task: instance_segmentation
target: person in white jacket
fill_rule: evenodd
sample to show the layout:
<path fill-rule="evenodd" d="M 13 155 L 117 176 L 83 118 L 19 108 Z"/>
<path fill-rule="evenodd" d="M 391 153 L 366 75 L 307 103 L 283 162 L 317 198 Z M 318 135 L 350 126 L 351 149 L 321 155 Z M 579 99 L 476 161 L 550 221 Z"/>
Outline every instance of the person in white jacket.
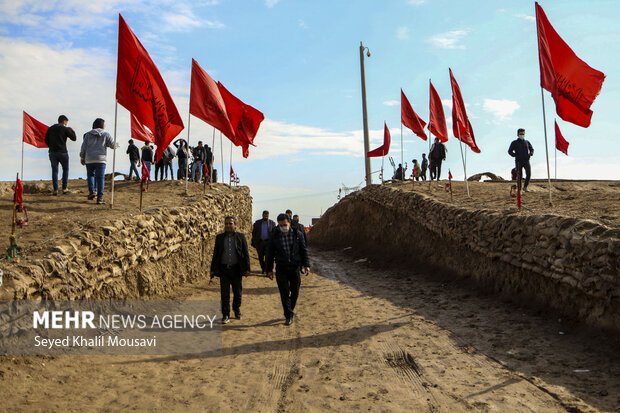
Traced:
<path fill-rule="evenodd" d="M 97 204 L 104 204 L 103 196 L 104 188 L 104 181 L 106 162 L 107 148 L 113 149 L 118 146 L 108 132 L 104 130 L 105 122 L 102 118 L 97 118 L 93 123 L 92 130 L 84 134 L 83 141 L 80 152 L 81 163 L 86 166 L 87 174 L 87 180 L 89 192 L 88 199 L 91 200 L 95 198 L 95 190 L 96 192 Z"/>

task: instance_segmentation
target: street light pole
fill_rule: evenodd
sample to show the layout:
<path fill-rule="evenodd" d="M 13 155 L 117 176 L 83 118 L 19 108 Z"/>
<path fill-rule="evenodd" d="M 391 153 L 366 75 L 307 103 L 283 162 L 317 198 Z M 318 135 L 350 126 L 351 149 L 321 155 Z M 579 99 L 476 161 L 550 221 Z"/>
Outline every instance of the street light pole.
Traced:
<path fill-rule="evenodd" d="M 364 155 L 365 165 L 366 185 L 372 185 L 372 177 L 371 172 L 370 159 L 367 155 L 370 150 L 369 143 L 369 135 L 367 111 L 366 96 L 365 78 L 364 59 L 364 49 L 368 50 L 367 55 L 370 58 L 370 52 L 360 41 L 360 59 L 361 75 L 362 97 L 363 120 L 364 142 Z"/>

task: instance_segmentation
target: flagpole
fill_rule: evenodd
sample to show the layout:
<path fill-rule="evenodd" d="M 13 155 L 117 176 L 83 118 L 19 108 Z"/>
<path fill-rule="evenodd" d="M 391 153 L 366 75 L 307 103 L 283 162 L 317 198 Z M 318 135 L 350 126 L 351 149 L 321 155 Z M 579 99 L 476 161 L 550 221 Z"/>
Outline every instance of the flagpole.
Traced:
<path fill-rule="evenodd" d="M 403 177 L 402 175 L 403 180 L 405 179 L 404 168 L 405 162 L 404 164 L 404 159 L 403 140 L 403 126 L 401 121 L 401 160 L 401 164 L 403 168 L 402 170 L 403 172 Z"/>
<path fill-rule="evenodd" d="M 190 136 L 190 131 L 191 113 L 189 113 L 188 116 L 188 132 L 186 146 L 187 155 L 186 162 L 185 178 L 186 182 L 185 189 L 185 195 L 189 194 L 188 193 L 189 171 L 189 160 L 190 152 L 189 148 Z"/>
<path fill-rule="evenodd" d="M 115 171 L 115 166 L 117 139 L 117 116 L 118 104 L 118 100 L 116 100 L 115 103 L 115 112 L 114 133 L 114 137 L 113 160 L 113 169 L 111 177 L 112 181 L 111 184 L 111 188 L 110 209 L 114 208 L 113 207 L 114 199 L 114 191 L 115 187 L 114 183 Z"/>
<path fill-rule="evenodd" d="M 470 197 L 470 193 L 467 179 L 466 166 L 465 160 L 463 152 L 462 142 L 460 136 L 460 128 L 457 120 L 457 136 L 459 141 L 461 154 L 463 163 L 464 175 L 464 179 L 466 184 L 467 192 L 468 197 Z"/>
<path fill-rule="evenodd" d="M 555 178 L 554 178 L 557 182 L 557 138 L 556 136 L 555 154 L 554 164 L 555 174 Z M 557 123 L 557 120 L 555 120 L 555 123 Z"/>
<path fill-rule="evenodd" d="M 548 144 L 546 122 L 545 106 L 544 99 L 544 91 L 541 85 L 541 96 L 542 102 L 543 120 L 544 129 L 545 143 L 546 157 L 547 165 L 548 181 L 549 201 L 549 205 L 552 205 L 551 184 L 550 179 L 549 157 L 548 150 Z"/>
<path fill-rule="evenodd" d="M 224 165 L 223 154 L 223 144 L 222 137 L 222 133 L 220 130 L 220 146 L 221 154 L 222 176 L 222 183 L 225 183 L 223 176 Z"/>
<path fill-rule="evenodd" d="M 383 155 L 382 158 L 381 176 L 381 182 L 383 185 L 384 181 L 383 173 L 384 165 L 384 161 L 385 155 Z"/>
<path fill-rule="evenodd" d="M 428 127 L 429 135 L 428 139 L 429 143 L 429 149 L 427 159 L 428 159 L 429 171 L 429 191 L 431 191 L 431 184 L 432 180 L 431 171 L 431 162 L 430 155 L 432 135 L 431 128 L 430 119 L 430 115 L 429 118 L 429 122 Z"/>
<path fill-rule="evenodd" d="M 212 147 L 212 155 L 213 161 L 211 165 L 211 167 L 213 170 L 215 161 L 214 162 L 215 154 L 214 147 L 215 143 L 215 139 L 216 131 L 215 127 L 213 127 Z M 214 183 L 213 179 L 214 175 L 213 171 L 210 171 L 210 181 Z"/>
<path fill-rule="evenodd" d="M 233 145 L 232 141 L 230 141 L 230 171 L 232 171 L 232 161 Z M 229 185 L 232 186 L 232 176 L 230 172 L 229 173 Z"/>
<path fill-rule="evenodd" d="M 22 182 L 24 179 L 23 169 L 24 161 L 24 141 L 22 136 L 22 148 L 21 165 L 21 170 Z"/>

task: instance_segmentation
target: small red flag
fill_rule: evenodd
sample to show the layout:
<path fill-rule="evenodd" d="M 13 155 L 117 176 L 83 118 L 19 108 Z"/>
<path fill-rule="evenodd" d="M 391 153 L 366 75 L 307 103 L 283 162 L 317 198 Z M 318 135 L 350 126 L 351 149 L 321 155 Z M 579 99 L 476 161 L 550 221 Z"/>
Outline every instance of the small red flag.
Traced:
<path fill-rule="evenodd" d="M 430 89 L 430 100 L 429 109 L 430 113 L 429 126 L 430 131 L 442 142 L 447 142 L 448 138 L 448 135 L 445 117 L 441 100 L 437 92 L 429 79 Z"/>
<path fill-rule="evenodd" d="M 450 170 L 449 171 L 449 177 L 448 175 L 449 180 L 453 179 L 453 177 Z"/>
<path fill-rule="evenodd" d="M 37 120 L 24 111 L 23 112 L 23 141 L 29 144 L 38 148 L 44 148 L 48 147 L 45 141 L 45 136 L 47 131 L 49 127 L 42 123 Z"/>
<path fill-rule="evenodd" d="M 207 163 L 204 163 L 203 166 L 204 166 L 203 171 L 204 172 L 203 175 L 205 176 L 209 175 L 209 169 Z"/>
<path fill-rule="evenodd" d="M 401 90 L 401 122 L 415 134 L 423 140 L 427 140 L 427 137 L 424 128 L 426 124 L 417 114 L 413 109 L 402 89 Z"/>
<path fill-rule="evenodd" d="M 119 13 L 119 33 L 116 96 L 117 101 L 128 110 L 135 115 L 140 124 L 144 125 L 152 131 L 154 136 L 154 142 L 157 146 L 156 158 L 160 159 L 163 151 L 178 134 L 183 130 L 184 126 L 177 109 L 156 66 L 145 49 Z"/>
<path fill-rule="evenodd" d="M 386 156 L 389 152 L 390 145 L 391 141 L 391 136 L 388 128 L 386 123 L 384 123 L 384 141 L 383 145 L 379 147 L 374 150 L 368 152 L 367 155 L 369 157 L 377 157 Z"/>
<path fill-rule="evenodd" d="M 219 130 L 232 141 L 235 142 L 235 134 L 230 122 L 223 97 L 222 97 L 217 84 L 198 63 L 196 60 L 192 59 L 192 66 L 190 96 L 190 113 Z"/>
<path fill-rule="evenodd" d="M 555 121 L 555 131 L 556 149 L 557 149 L 566 155 L 568 155 L 567 150 L 568 150 L 569 142 L 565 140 L 565 139 L 561 133 L 561 132 L 557 123 L 557 121 Z"/>
<path fill-rule="evenodd" d="M 601 72 L 591 67 L 579 58 L 559 35 L 550 23 L 541 6 L 536 2 L 535 6 L 537 26 L 541 82 L 541 86 L 550 92 L 556 104 L 556 113 L 564 120 L 583 127 L 589 127 L 591 120 L 592 112 L 590 107 L 600 92 L 605 75 Z"/>
<path fill-rule="evenodd" d="M 459 86 L 450 68 L 449 70 L 452 89 L 452 102 L 453 104 L 452 109 L 453 131 L 455 137 L 470 147 L 475 153 L 480 153 L 480 150 L 477 146 L 473 137 L 473 129 L 467 115 L 465 106 Z"/>
<path fill-rule="evenodd" d="M 16 178 L 16 181 L 14 195 L 14 203 L 20 206 L 23 202 L 23 185 L 22 181 L 18 178 Z"/>
<path fill-rule="evenodd" d="M 142 181 L 146 181 L 150 178 L 150 174 L 149 171 L 144 162 L 142 162 Z"/>
<path fill-rule="evenodd" d="M 233 178 L 235 177 L 235 173 L 231 164 L 230 169 L 230 177 Z"/>
<path fill-rule="evenodd" d="M 135 116 L 134 114 L 131 114 L 131 137 L 134 139 L 145 142 L 154 142 L 154 137 L 153 133 L 144 126 L 140 122 Z"/>

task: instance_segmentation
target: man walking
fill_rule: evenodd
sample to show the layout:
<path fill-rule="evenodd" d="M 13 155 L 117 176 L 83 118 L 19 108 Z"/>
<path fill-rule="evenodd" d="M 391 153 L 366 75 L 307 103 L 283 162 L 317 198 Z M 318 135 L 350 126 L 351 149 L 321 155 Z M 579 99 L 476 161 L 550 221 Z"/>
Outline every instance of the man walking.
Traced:
<path fill-rule="evenodd" d="M 51 163 L 52 173 L 53 195 L 58 195 L 58 168 L 59 162 L 63 169 L 62 178 L 62 193 L 67 194 L 71 192 L 67 187 L 68 183 L 69 163 L 69 158 L 66 146 L 66 141 L 68 137 L 71 141 L 76 141 L 76 135 L 73 129 L 66 126 L 68 122 L 68 118 L 64 115 L 58 116 L 58 123 L 49 127 L 44 138 L 45 142 L 49 149 L 49 158 Z"/>
<path fill-rule="evenodd" d="M 154 158 L 154 154 L 152 146 L 151 146 L 149 141 L 145 141 L 145 146 L 141 148 L 142 152 L 142 156 L 141 159 L 149 173 L 149 176 L 151 173 L 151 166 L 153 162 Z"/>
<path fill-rule="evenodd" d="M 240 309 L 242 297 L 242 276 L 249 276 L 250 262 L 247 243 L 245 235 L 236 231 L 236 219 L 231 216 L 226 216 L 224 221 L 225 223 L 225 232 L 216 236 L 214 249 L 210 271 L 210 278 L 220 277 L 221 308 L 222 312 L 222 324 L 228 324 L 230 317 L 230 288 L 232 285 L 233 295 L 233 301 L 232 305 L 236 320 L 242 317 Z"/>
<path fill-rule="evenodd" d="M 446 160 L 446 150 L 445 145 L 438 139 L 440 138 L 435 138 L 435 142 L 433 144 L 429 153 L 431 171 L 430 172 L 430 180 L 436 179 L 438 181 L 440 180 L 441 168 L 442 161 Z"/>
<path fill-rule="evenodd" d="M 255 221 L 253 225 L 251 244 L 256 250 L 261 268 L 261 274 L 266 275 L 265 259 L 268 242 L 276 225 L 274 221 L 269 219 L 269 211 L 265 210 L 262 214 L 262 219 Z"/>
<path fill-rule="evenodd" d="M 534 150 L 530 142 L 525 139 L 525 129 L 519 128 L 517 132 L 518 137 L 519 138 L 511 142 L 508 152 L 510 156 L 515 157 L 515 163 L 518 176 L 519 191 L 521 188 L 521 184 L 523 176 L 523 169 L 525 169 L 526 175 L 525 182 L 523 188 L 523 192 L 529 192 L 528 187 L 531 173 L 531 169 L 529 159 L 534 154 Z"/>
<path fill-rule="evenodd" d="M 106 165 L 107 148 L 113 149 L 119 146 L 114 141 L 109 133 L 104 130 L 105 122 L 102 118 L 97 118 L 93 123 L 92 130 L 84 134 L 83 141 L 80 152 L 81 163 L 86 166 L 87 172 L 87 180 L 89 192 L 88 199 L 91 200 L 95 198 L 95 189 L 97 192 L 97 204 L 104 204 L 103 196 L 104 190 L 104 180 Z"/>
<path fill-rule="evenodd" d="M 140 164 L 140 152 L 138 148 L 134 143 L 133 138 L 128 140 L 129 145 L 126 152 L 129 156 L 130 162 L 130 166 L 129 179 L 130 181 L 132 177 L 132 173 L 135 173 L 137 180 L 140 180 L 140 175 L 137 168 Z"/>
<path fill-rule="evenodd" d="M 299 221 L 299 215 L 296 214 L 292 216 L 291 227 L 300 231 L 303 235 L 306 246 L 308 246 L 308 240 L 304 225 Z"/>
<path fill-rule="evenodd" d="M 301 280 L 300 275 L 300 269 L 302 266 L 306 275 L 309 275 L 310 267 L 307 248 L 302 234 L 297 230 L 291 228 L 289 216 L 285 214 L 281 214 L 277 216 L 278 227 L 273 233 L 268 245 L 266 262 L 268 277 L 272 280 L 274 276 L 273 272 L 274 260 L 276 265 L 276 279 L 281 298 L 286 325 L 291 325 L 293 321 L 294 311 L 298 297 Z"/>
<path fill-rule="evenodd" d="M 422 154 L 421 173 L 421 177 L 423 181 L 426 181 L 426 173 L 428 166 L 428 161 L 425 153 Z"/>
<path fill-rule="evenodd" d="M 197 147 L 193 148 L 192 152 L 194 160 L 191 173 L 191 177 L 194 182 L 200 182 L 202 178 L 203 166 L 205 162 L 206 156 L 206 152 L 202 141 L 199 141 Z"/>

